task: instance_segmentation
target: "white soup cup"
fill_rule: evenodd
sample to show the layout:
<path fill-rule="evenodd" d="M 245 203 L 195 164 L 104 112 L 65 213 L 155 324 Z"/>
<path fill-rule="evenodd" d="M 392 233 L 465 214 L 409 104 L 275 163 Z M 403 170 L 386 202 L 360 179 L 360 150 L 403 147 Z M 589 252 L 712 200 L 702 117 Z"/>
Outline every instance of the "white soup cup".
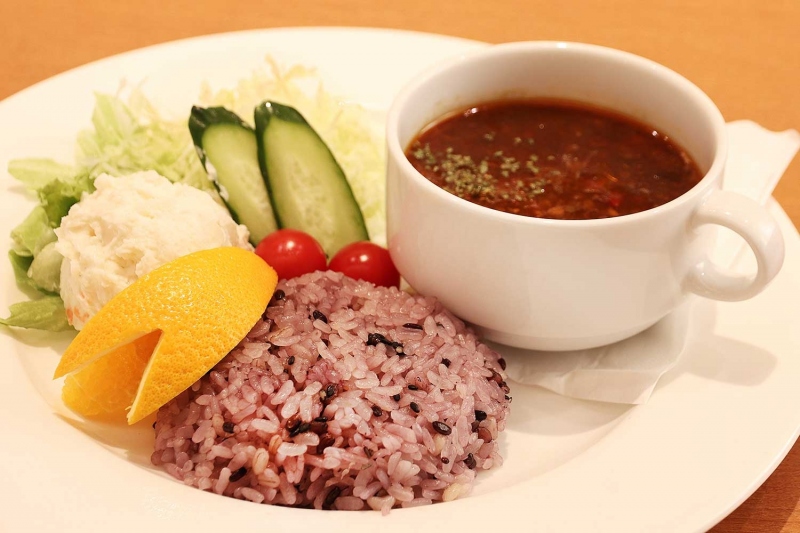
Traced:
<path fill-rule="evenodd" d="M 390 253 L 401 274 L 417 291 L 438 297 L 451 311 L 474 326 L 487 339 L 516 347 L 541 350 L 568 350 L 590 348 L 615 342 L 640 332 L 667 315 L 692 293 L 713 299 L 731 301 L 748 299 L 761 292 L 780 270 L 785 250 L 780 229 L 764 207 L 745 197 L 721 190 L 727 151 L 725 123 L 717 107 L 698 87 L 668 68 L 633 54 L 592 45 L 554 42 L 525 42 L 492 46 L 451 59 L 414 79 L 394 100 L 388 116 L 387 234 Z M 675 200 L 644 212 L 612 218 L 589 220 L 549 220 L 510 214 L 468 202 L 439 188 L 415 170 L 403 152 L 422 129 L 445 114 L 489 101 L 529 97 L 557 98 L 582 102 L 620 112 L 669 136 L 691 155 L 705 175 L 697 185 Z M 754 252 L 758 267 L 753 275 L 733 274 L 707 259 L 715 239 L 714 225 L 724 226 L 739 234 Z"/>

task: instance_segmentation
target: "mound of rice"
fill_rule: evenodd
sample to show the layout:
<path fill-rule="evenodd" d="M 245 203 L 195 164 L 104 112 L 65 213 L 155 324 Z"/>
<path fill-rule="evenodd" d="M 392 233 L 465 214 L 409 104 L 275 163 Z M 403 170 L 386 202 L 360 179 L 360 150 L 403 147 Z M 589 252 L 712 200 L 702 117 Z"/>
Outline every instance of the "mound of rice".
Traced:
<path fill-rule="evenodd" d="M 331 272 L 317 272 L 281 283 L 263 317 L 241 343 L 207 375 L 159 411 L 155 425 L 156 441 L 152 461 L 186 484 L 217 493 L 258 502 L 323 509 L 357 510 L 370 508 L 388 513 L 389 509 L 452 500 L 470 492 L 477 471 L 502 464 L 497 438 L 504 428 L 510 404 L 502 360 L 435 299 L 379 287 Z"/>

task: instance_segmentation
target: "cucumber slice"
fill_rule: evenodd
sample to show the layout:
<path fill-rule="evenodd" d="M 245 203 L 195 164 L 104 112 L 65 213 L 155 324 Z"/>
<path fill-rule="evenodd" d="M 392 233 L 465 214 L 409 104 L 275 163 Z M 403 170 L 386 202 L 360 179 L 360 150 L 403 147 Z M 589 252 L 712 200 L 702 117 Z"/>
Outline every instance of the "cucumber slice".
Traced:
<path fill-rule="evenodd" d="M 259 165 L 257 143 L 254 130 L 235 114 L 222 107 L 201 108 L 193 106 L 189 120 L 189 128 L 198 154 L 204 167 L 215 185 L 235 221 L 244 225 L 250 230 L 250 242 L 256 246 L 264 237 L 278 228 L 269 196 Z"/>
<path fill-rule="evenodd" d="M 300 230 L 311 234 L 320 244 L 330 258 L 341 248 L 350 243 L 369 239 L 362 214 L 343 171 L 324 142 L 298 111 L 291 107 L 268 101 L 259 105 L 255 110 L 255 121 L 259 160 L 273 206 L 276 218 L 280 227 Z"/>

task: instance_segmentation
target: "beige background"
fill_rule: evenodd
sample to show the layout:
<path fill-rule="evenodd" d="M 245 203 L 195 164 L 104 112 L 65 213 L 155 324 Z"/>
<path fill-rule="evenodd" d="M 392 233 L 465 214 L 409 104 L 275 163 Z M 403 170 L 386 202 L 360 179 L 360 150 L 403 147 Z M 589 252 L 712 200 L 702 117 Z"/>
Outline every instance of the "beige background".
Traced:
<path fill-rule="evenodd" d="M 728 120 L 749 118 L 773 130 L 800 127 L 800 0 L 663 0 L 659 2 L 628 0 L 541 1 L 537 0 L 320 0 L 309 1 L 111 0 L 0 0 L 0 99 L 55 74 L 90 61 L 143 46 L 186 37 L 233 30 L 287 26 L 333 25 L 390 27 L 447 34 L 492 42 L 542 39 L 573 40 L 616 47 L 657 60 L 692 80 L 710 95 Z M 715 530 L 721 532 L 757 532 L 800 531 L 800 446 L 796 446 L 765 484 Z M 800 227 L 800 162 L 797 158 L 774 193 L 795 224 Z"/>

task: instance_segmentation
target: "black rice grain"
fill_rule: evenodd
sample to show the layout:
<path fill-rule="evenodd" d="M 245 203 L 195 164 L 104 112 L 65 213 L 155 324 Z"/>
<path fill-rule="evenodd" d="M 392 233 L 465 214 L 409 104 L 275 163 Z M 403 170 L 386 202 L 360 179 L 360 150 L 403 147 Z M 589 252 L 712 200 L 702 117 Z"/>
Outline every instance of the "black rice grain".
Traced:
<path fill-rule="evenodd" d="M 446 436 L 451 434 L 452 430 L 450 426 L 442 422 L 438 421 L 434 421 L 432 424 L 434 430 L 441 434 Z"/>
<path fill-rule="evenodd" d="M 316 450 L 318 455 L 322 455 L 325 449 L 331 446 L 335 443 L 335 438 L 329 434 L 326 434 L 320 437 L 320 440 Z"/>
<path fill-rule="evenodd" d="M 247 472 L 247 468 L 245 467 L 241 467 L 230 475 L 230 479 L 229 477 L 230 482 L 235 482 L 239 480 L 245 476 Z"/>
<path fill-rule="evenodd" d="M 320 421 L 316 419 L 310 423 L 310 429 L 314 434 L 320 435 L 327 432 L 327 421 Z M 325 418 L 324 416 L 320 418 Z"/>
<path fill-rule="evenodd" d="M 386 343 L 387 341 L 386 337 L 379 333 L 368 333 L 368 339 L 366 343 L 367 346 L 375 346 L 381 343 Z"/>
<path fill-rule="evenodd" d="M 477 467 L 477 463 L 472 453 L 469 453 L 464 461 L 465 465 L 470 469 L 473 470 Z"/>
<path fill-rule="evenodd" d="M 303 422 L 299 424 L 294 428 L 290 432 L 290 437 L 294 437 L 302 433 L 308 432 L 311 428 L 311 424 Z"/>
<path fill-rule="evenodd" d="M 333 486 L 325 498 L 323 504 L 323 508 L 330 508 L 333 504 L 336 499 L 340 496 L 342 489 L 338 486 Z"/>

